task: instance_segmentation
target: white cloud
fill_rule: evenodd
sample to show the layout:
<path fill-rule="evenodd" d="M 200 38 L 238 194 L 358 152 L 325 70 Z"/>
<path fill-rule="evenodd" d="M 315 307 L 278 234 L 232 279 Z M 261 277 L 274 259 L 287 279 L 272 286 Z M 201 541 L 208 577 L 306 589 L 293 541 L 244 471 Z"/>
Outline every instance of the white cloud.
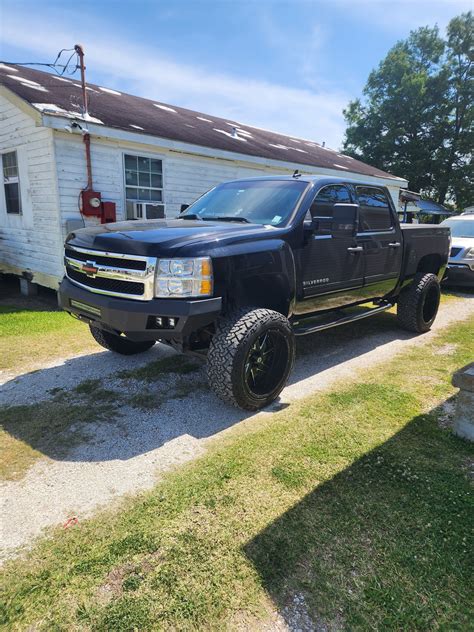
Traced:
<path fill-rule="evenodd" d="M 179 63 L 165 56 L 159 50 L 146 48 L 118 37 L 110 36 L 110 25 L 85 23 L 83 18 L 71 12 L 63 12 L 61 22 L 30 10 L 28 16 L 10 11 L 5 17 L 2 29 L 2 37 L 5 43 L 39 60 L 50 60 L 61 47 L 70 47 L 77 41 L 84 45 L 89 78 L 118 89 L 159 101 L 166 102 L 245 123 L 315 140 L 333 147 L 340 145 L 345 127 L 341 110 L 350 100 L 350 95 L 334 90 L 298 89 L 265 81 L 217 73 L 204 67 Z"/>

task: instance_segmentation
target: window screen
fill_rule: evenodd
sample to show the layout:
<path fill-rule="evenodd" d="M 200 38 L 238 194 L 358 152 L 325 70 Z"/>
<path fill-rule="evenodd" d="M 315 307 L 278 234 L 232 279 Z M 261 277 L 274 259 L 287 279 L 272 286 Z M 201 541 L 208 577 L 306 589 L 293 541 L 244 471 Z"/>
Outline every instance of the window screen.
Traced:
<path fill-rule="evenodd" d="M 164 212 L 163 197 L 163 178 L 162 161 L 158 159 L 141 156 L 129 155 L 125 155 L 124 160 L 125 174 L 126 196 L 127 219 L 136 219 L 136 202 L 151 202 L 157 211 L 159 206 L 159 213 Z"/>
<path fill-rule="evenodd" d="M 356 187 L 358 202 L 360 206 L 359 217 L 360 231 L 368 231 L 387 230 L 391 228 L 393 223 L 388 200 L 385 193 L 380 189 L 369 187 Z"/>
<path fill-rule="evenodd" d="M 3 179 L 7 213 L 12 214 L 21 214 L 21 206 L 20 189 L 17 156 L 16 150 L 2 155 Z"/>

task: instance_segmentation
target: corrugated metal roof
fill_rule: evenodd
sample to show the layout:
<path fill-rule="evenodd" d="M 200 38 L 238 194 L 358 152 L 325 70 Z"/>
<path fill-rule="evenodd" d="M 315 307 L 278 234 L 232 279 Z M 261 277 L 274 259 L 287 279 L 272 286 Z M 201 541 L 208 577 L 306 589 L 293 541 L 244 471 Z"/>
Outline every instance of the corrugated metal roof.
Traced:
<path fill-rule="evenodd" d="M 390 174 L 312 141 L 257 128 L 250 125 L 131 95 L 88 83 L 90 121 L 109 127 L 205 147 L 275 160 L 378 177 L 398 179 Z M 39 111 L 52 115 L 81 118 L 81 85 L 77 80 L 19 66 L 0 64 L 0 82 Z"/>

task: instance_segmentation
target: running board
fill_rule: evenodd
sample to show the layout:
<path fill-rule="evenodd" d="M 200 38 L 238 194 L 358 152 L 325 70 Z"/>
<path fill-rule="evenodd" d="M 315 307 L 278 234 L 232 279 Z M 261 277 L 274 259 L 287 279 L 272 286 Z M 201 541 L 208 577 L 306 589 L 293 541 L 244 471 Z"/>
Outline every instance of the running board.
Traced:
<path fill-rule="evenodd" d="M 347 314 L 335 319 L 327 319 L 327 313 L 326 316 L 326 320 L 324 320 L 324 316 L 321 316 L 319 322 L 314 322 L 316 317 L 313 316 L 311 319 L 314 323 L 308 324 L 298 324 L 302 322 L 300 321 L 292 327 L 296 336 L 301 336 L 310 334 L 330 328 L 352 322 L 366 318 L 378 313 L 385 311 L 393 307 L 393 303 L 384 303 L 383 305 L 353 314 Z"/>

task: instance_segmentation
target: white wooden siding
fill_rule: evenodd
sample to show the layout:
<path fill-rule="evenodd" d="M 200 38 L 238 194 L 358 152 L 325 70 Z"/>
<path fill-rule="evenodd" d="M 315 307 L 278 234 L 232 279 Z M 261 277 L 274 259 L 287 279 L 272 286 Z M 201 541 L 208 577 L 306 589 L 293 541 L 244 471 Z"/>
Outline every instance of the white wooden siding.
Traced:
<path fill-rule="evenodd" d="M 236 161 L 199 157 L 169 150 L 156 146 L 143 145 L 91 138 L 91 158 L 94 189 L 101 192 L 103 200 L 115 202 L 117 207 L 117 220 L 125 220 L 125 196 L 123 155 L 128 152 L 141 155 L 155 157 L 163 161 L 163 191 L 167 217 L 173 217 L 179 214 L 181 204 L 190 203 L 214 185 L 227 180 L 248 176 L 255 176 L 276 171 L 263 167 L 245 166 Z M 63 233 L 67 232 L 67 221 L 72 220 L 81 220 L 78 204 L 79 191 L 86 185 L 86 166 L 84 145 L 81 136 L 55 131 L 55 150 L 57 162 L 57 172 Z M 96 218 L 83 218 L 87 225 L 97 223 Z M 288 170 L 282 169 L 280 173 L 288 173 Z"/>
<path fill-rule="evenodd" d="M 34 280 L 44 285 L 54 287 L 62 272 L 61 238 L 59 226 L 58 200 L 55 173 L 53 134 L 52 130 L 36 125 L 35 119 L 2 95 L 0 95 L 0 153 L 14 150 L 17 152 L 22 210 L 22 215 L 7 214 L 4 189 L 2 180 L 0 189 L 0 271 L 17 273 L 31 272 Z"/>

